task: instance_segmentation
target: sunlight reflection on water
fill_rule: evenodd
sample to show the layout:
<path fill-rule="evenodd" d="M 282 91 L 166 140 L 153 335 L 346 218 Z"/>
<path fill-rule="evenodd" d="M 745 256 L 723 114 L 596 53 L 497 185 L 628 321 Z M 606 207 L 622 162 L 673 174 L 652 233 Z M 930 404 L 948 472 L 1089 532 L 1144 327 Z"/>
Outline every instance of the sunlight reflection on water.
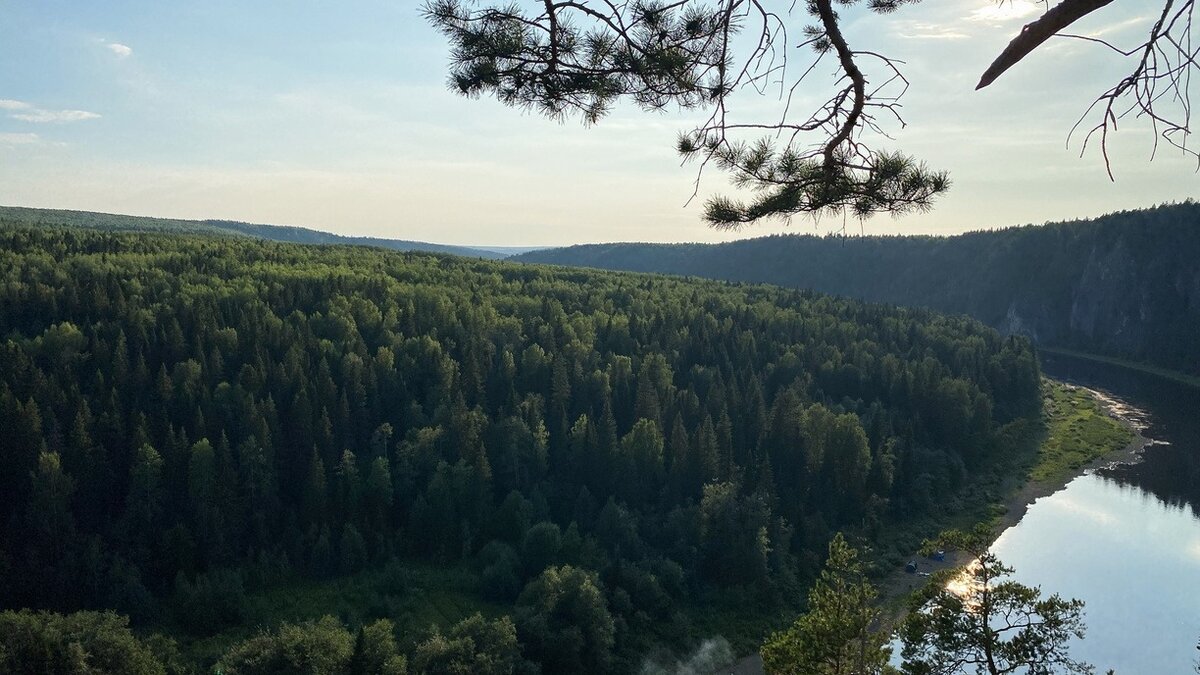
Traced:
<path fill-rule="evenodd" d="M 1074 479 L 1066 488 L 1033 504 L 1019 524 L 1003 532 L 991 549 L 1006 564 L 1015 568 L 1014 580 L 1041 587 L 1044 593 L 1085 600 L 1086 639 L 1072 643 L 1072 656 L 1093 663 L 1101 674 L 1113 667 L 1118 675 L 1188 675 L 1194 672 L 1200 630 L 1200 392 L 1133 371 L 1061 357 L 1044 358 L 1044 369 L 1051 377 L 1068 378 L 1095 390 L 1152 441 L 1143 453 L 1144 463 L 1110 468 Z"/>
<path fill-rule="evenodd" d="M 1065 490 L 1036 503 L 1018 525 L 1004 532 L 991 549 L 1006 563 L 1016 568 L 1016 580 L 1042 586 L 1045 592 L 1086 600 L 1087 638 L 1073 646 L 1073 654 L 1096 665 L 1101 673 L 1112 667 L 1121 675 L 1191 673 L 1200 623 L 1200 556 L 1195 555 L 1195 546 L 1200 538 L 1200 522 L 1187 510 L 1168 506 L 1140 490 L 1124 486 L 1094 474 L 1075 479 Z"/>

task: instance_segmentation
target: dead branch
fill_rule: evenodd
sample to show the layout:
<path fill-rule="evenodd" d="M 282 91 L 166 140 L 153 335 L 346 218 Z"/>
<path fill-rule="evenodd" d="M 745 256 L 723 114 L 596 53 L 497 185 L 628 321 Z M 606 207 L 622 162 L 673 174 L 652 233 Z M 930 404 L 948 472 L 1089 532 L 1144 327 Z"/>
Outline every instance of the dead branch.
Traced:
<path fill-rule="evenodd" d="M 1055 34 L 1087 15 L 1111 3 L 1113 0 L 1064 0 L 1048 11 L 1038 19 L 1024 26 L 1021 31 L 986 70 L 975 90 L 985 88 L 1006 71 Z"/>

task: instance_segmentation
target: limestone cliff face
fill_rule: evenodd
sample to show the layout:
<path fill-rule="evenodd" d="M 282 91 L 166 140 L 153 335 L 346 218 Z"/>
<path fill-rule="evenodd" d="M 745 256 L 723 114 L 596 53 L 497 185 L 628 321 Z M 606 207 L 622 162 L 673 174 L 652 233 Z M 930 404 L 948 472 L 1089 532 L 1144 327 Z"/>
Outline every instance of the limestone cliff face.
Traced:
<path fill-rule="evenodd" d="M 1018 308 L 1018 303 L 1014 301 L 1010 303 L 1002 322 L 994 327 L 1004 334 L 1019 335 L 1023 335 L 1037 341 L 1039 333 L 1036 326 L 1026 320 Z"/>
<path fill-rule="evenodd" d="M 1124 351 L 1136 350 L 1144 336 L 1144 292 L 1137 268 L 1122 237 L 1093 247 L 1073 292 L 1067 327 L 1070 333 Z"/>
<path fill-rule="evenodd" d="M 1160 362 L 1166 359 L 1175 359 L 1175 365 L 1195 371 L 1200 350 L 1200 336 L 1194 332 L 1200 324 L 1200 266 L 1197 259 L 1170 241 L 1151 249 L 1135 249 L 1126 236 L 1118 236 L 1109 241 L 1095 243 L 1073 290 L 1067 339 L 1101 352 Z"/>
<path fill-rule="evenodd" d="M 1133 244 L 1123 232 L 1109 238 L 1095 239 L 1073 259 L 1076 268 L 1065 275 L 1066 289 L 1013 289 L 1000 321 L 987 321 L 1003 333 L 1025 335 L 1037 342 L 1054 346 L 1064 346 L 1167 365 L 1197 373 L 1200 367 L 1200 301 L 1200 259 L 1190 257 L 1193 252 L 1168 240 L 1156 248 L 1144 248 L 1145 241 Z M 978 304 L 952 308 L 987 320 L 988 308 Z"/>

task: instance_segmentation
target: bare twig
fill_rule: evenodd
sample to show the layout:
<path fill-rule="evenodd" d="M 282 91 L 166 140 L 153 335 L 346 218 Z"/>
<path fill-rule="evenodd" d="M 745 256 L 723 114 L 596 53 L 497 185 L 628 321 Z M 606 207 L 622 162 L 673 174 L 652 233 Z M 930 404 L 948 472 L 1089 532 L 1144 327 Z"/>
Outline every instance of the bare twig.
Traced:
<path fill-rule="evenodd" d="M 626 98 L 649 110 L 671 106 L 708 111 L 708 119 L 680 137 L 679 152 L 699 164 L 693 197 L 698 193 L 702 174 L 712 163 L 729 173 L 735 185 L 755 194 L 749 205 L 717 197 L 706 204 L 706 219 L 715 227 L 736 227 L 765 218 L 851 209 L 860 217 L 879 212 L 897 213 L 924 208 L 949 185 L 944 174 L 931 172 L 901 154 L 880 152 L 869 144 L 889 137 L 883 122 L 903 124 L 899 101 L 909 86 L 895 61 L 875 51 L 855 51 L 846 41 L 832 0 L 808 0 L 801 8 L 786 2 L 776 11 L 769 0 L 539 0 L 537 13 L 522 10 L 518 4 L 479 8 L 467 0 L 430 0 L 424 10 L 428 19 L 450 38 L 452 46 L 451 85 L 469 97 L 489 93 L 508 105 L 534 109 L 553 118 L 579 113 L 587 124 L 599 120 L 617 99 Z M 821 106 L 808 112 L 796 111 L 797 91 L 818 73 L 826 55 L 834 56 L 833 91 Z M 778 86 L 779 112 L 771 119 L 740 119 L 731 114 L 730 103 L 741 90 L 763 95 Z M 798 46 L 790 46 L 789 29 L 795 14 L 812 18 Z M 815 50 L 816 58 L 804 70 L 790 72 L 793 49 Z M 868 0 L 870 9 L 883 13 L 918 0 Z M 744 29 L 748 34 L 740 58 L 734 58 L 735 37 Z M 882 71 L 874 84 L 864 63 Z M 837 0 L 842 9 L 862 0 Z"/>

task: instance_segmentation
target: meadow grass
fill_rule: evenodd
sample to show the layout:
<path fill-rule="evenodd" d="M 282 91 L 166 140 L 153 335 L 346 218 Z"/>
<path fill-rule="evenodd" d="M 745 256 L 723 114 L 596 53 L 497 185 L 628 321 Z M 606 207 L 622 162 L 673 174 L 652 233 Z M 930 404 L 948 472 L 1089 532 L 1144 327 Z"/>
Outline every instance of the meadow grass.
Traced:
<path fill-rule="evenodd" d="M 1043 388 L 1043 417 L 1045 430 L 1036 461 L 1029 471 L 1029 480 L 1044 482 L 1060 482 L 1069 478 L 1094 461 L 1126 447 L 1134 440 L 1134 433 L 1123 423 L 1109 415 L 1100 402 L 1085 389 L 1046 379 Z"/>

